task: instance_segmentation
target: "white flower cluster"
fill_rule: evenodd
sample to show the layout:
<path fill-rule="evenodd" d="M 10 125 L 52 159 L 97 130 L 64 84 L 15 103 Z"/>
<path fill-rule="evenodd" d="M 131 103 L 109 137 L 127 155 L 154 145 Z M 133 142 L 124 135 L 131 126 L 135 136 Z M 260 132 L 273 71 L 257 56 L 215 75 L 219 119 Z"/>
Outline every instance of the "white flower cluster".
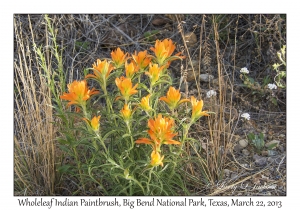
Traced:
<path fill-rule="evenodd" d="M 247 67 L 245 67 L 241 69 L 240 72 L 242 73 L 249 74 L 249 69 L 248 71 Z"/>
<path fill-rule="evenodd" d="M 248 113 L 244 113 L 240 116 L 243 118 L 247 120 L 250 120 L 250 115 Z"/>
<path fill-rule="evenodd" d="M 273 89 L 277 89 L 277 86 L 274 84 L 268 84 L 268 88 L 272 90 Z"/>
<path fill-rule="evenodd" d="M 210 98 L 212 96 L 216 96 L 217 92 L 216 94 L 216 91 L 213 90 L 209 90 L 206 94 L 207 98 Z"/>

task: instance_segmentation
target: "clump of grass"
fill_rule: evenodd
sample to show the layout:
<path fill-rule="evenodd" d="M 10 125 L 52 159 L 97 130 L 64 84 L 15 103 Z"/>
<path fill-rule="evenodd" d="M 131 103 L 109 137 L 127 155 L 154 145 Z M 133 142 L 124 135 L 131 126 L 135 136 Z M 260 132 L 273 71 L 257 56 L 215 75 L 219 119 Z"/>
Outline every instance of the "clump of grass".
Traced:
<path fill-rule="evenodd" d="M 56 164 L 60 157 L 56 154 L 58 153 L 55 139 L 57 134 L 57 128 L 60 122 L 53 123 L 57 120 L 54 114 L 53 106 L 60 106 L 60 100 L 56 100 L 59 96 L 60 92 L 64 91 L 64 84 L 65 84 L 62 66 L 62 57 L 57 45 L 54 31 L 47 16 L 45 16 L 45 22 L 46 26 L 50 31 L 46 35 L 46 41 L 53 47 L 45 48 L 36 48 L 34 41 L 34 33 L 31 27 L 30 16 L 28 18 L 31 34 L 24 35 L 22 31 L 22 24 L 18 16 L 14 16 L 14 25 L 16 38 L 15 42 L 17 51 L 16 52 L 17 58 L 14 64 L 14 128 L 14 153 L 15 195 L 54 195 L 57 182 Z M 52 55 L 57 62 L 52 62 Z"/>

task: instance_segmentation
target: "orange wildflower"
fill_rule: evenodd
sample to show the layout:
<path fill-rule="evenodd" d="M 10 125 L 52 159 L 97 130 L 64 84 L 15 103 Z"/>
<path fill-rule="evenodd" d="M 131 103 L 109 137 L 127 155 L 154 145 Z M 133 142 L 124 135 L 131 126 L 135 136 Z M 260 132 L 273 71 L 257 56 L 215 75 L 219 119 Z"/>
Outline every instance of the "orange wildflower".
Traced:
<path fill-rule="evenodd" d="M 171 39 L 164 39 L 163 41 L 157 40 L 156 41 L 154 49 L 153 47 L 152 47 L 149 49 L 153 51 L 156 57 L 157 63 L 160 65 L 162 65 L 169 61 L 174 60 L 181 58 L 184 58 L 184 56 L 178 56 L 182 53 L 180 52 L 178 53 L 173 56 L 171 56 L 175 49 L 175 45 L 173 43 Z"/>
<path fill-rule="evenodd" d="M 188 102 L 191 100 L 185 99 L 180 100 L 181 96 L 181 95 L 180 91 L 175 89 L 175 88 L 171 86 L 168 91 L 167 94 L 167 96 L 162 97 L 161 96 L 159 100 L 162 100 L 166 102 L 171 110 L 175 109 L 177 106 L 184 102 Z"/>
<path fill-rule="evenodd" d="M 101 116 L 96 117 L 95 115 L 91 121 L 91 128 L 92 126 L 93 130 L 97 131 L 95 130 L 99 130 L 100 125 L 99 122 Z"/>
<path fill-rule="evenodd" d="M 94 131 L 98 131 L 100 126 L 100 125 L 99 121 L 101 116 L 96 117 L 95 115 L 91 121 L 86 118 L 83 118 L 83 120 L 85 120 L 88 124 Z"/>
<path fill-rule="evenodd" d="M 203 116 L 209 116 L 209 114 L 207 114 L 207 111 L 202 111 L 203 105 L 203 100 L 198 101 L 194 96 L 191 96 L 191 101 L 190 99 L 192 106 L 192 115 L 191 119 L 192 121 L 196 121 L 199 118 Z"/>
<path fill-rule="evenodd" d="M 158 64 L 153 64 L 153 66 L 151 62 L 149 65 L 149 71 L 144 73 L 150 77 L 151 85 L 153 85 L 159 80 L 162 70 L 166 67 L 164 66 L 159 67 Z"/>
<path fill-rule="evenodd" d="M 137 54 L 136 50 L 134 55 L 133 53 L 132 56 L 132 57 L 139 68 L 143 70 L 144 69 L 148 66 L 151 60 L 151 58 L 147 56 L 147 50 L 143 51 L 142 51 Z"/>
<path fill-rule="evenodd" d="M 129 65 L 126 61 L 125 65 L 125 69 L 126 77 L 128 78 L 132 78 L 135 72 L 136 73 L 138 71 L 138 67 L 132 60 Z"/>
<path fill-rule="evenodd" d="M 148 120 L 148 126 L 150 129 L 148 132 L 148 133 L 153 140 L 159 141 L 160 144 L 180 144 L 180 142 L 171 139 L 177 135 L 177 133 L 173 133 L 172 130 L 172 129 L 174 125 L 174 120 L 166 117 L 162 117 L 162 116 L 160 113 L 157 118 Z"/>
<path fill-rule="evenodd" d="M 151 156 L 151 162 L 150 164 L 154 167 L 159 165 L 163 166 L 163 162 L 162 162 L 164 158 L 164 156 L 161 157 L 160 153 L 156 151 L 152 151 Z"/>
<path fill-rule="evenodd" d="M 114 68 L 107 60 L 103 60 L 102 63 L 100 59 L 97 59 L 97 63 L 96 61 L 93 65 L 93 73 L 95 74 L 89 74 L 84 78 L 94 78 L 98 80 L 102 83 L 107 79 L 111 72 Z"/>
<path fill-rule="evenodd" d="M 99 93 L 99 91 L 96 91 L 94 87 L 92 90 L 89 90 L 87 84 L 86 80 L 82 80 L 84 81 L 74 81 L 67 86 L 68 88 L 69 93 L 65 93 L 59 98 L 70 101 L 67 105 L 68 106 L 75 104 L 81 105 L 93 95 Z"/>
<path fill-rule="evenodd" d="M 145 111 L 147 111 L 151 110 L 150 103 L 149 98 L 150 100 L 150 94 L 148 94 L 148 95 L 142 98 L 140 103 L 140 107 Z"/>
<path fill-rule="evenodd" d="M 180 142 L 172 139 L 173 137 L 177 135 L 177 133 L 173 133 L 172 128 L 173 130 L 174 120 L 170 119 L 159 114 L 157 118 L 148 120 L 148 126 L 149 128 L 148 133 L 150 137 L 150 139 L 146 138 L 141 138 L 135 141 L 135 143 L 140 144 L 149 144 L 151 145 L 153 150 L 151 154 L 151 163 L 149 163 L 153 166 L 157 166 L 159 165 L 163 166 L 163 162 L 164 156 L 161 157 L 160 152 L 160 148 L 162 144 L 180 144 Z"/>
<path fill-rule="evenodd" d="M 122 117 L 123 115 L 123 119 L 126 121 L 124 122 L 128 122 L 131 116 L 131 111 L 126 103 L 121 111 L 120 110 Z"/>
<path fill-rule="evenodd" d="M 172 129 L 174 124 L 174 120 L 172 119 L 166 118 L 159 114 L 157 118 L 148 120 L 148 126 L 149 128 L 148 133 L 151 139 L 145 138 L 141 138 L 135 141 L 135 143 L 139 143 L 150 144 L 152 145 L 153 149 L 159 152 L 162 144 L 179 144 L 181 143 L 177 141 L 172 139 L 173 137 L 177 135 L 177 133 L 173 133 Z"/>
<path fill-rule="evenodd" d="M 128 99 L 129 101 L 129 97 L 134 94 L 138 92 L 136 89 L 138 85 L 137 83 L 134 87 L 132 87 L 132 83 L 130 78 L 126 78 L 122 76 L 121 78 L 117 78 L 116 77 L 115 82 L 121 93 L 127 102 Z"/>
<path fill-rule="evenodd" d="M 122 67 L 127 59 L 127 57 L 128 53 L 125 53 L 118 47 L 116 50 L 111 52 L 111 55 L 113 63 L 116 68 L 118 68 Z"/>

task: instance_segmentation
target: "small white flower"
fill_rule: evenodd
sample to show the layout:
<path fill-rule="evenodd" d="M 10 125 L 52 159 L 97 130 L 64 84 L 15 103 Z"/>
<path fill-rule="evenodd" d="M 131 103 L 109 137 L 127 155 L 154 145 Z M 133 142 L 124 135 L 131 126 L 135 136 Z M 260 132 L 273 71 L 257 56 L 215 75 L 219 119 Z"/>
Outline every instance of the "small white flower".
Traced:
<path fill-rule="evenodd" d="M 241 69 L 240 72 L 242 73 L 249 74 L 249 69 L 248 71 L 247 67 L 245 67 Z"/>
<path fill-rule="evenodd" d="M 247 113 L 243 113 L 241 116 L 241 117 L 247 119 L 245 120 L 250 120 L 250 115 Z"/>
<path fill-rule="evenodd" d="M 213 90 L 209 90 L 206 94 L 207 98 L 210 98 L 212 96 L 216 96 L 217 92 L 216 94 L 216 91 Z"/>
<path fill-rule="evenodd" d="M 277 89 L 277 86 L 274 84 L 268 84 L 268 88 L 272 90 L 273 89 Z"/>

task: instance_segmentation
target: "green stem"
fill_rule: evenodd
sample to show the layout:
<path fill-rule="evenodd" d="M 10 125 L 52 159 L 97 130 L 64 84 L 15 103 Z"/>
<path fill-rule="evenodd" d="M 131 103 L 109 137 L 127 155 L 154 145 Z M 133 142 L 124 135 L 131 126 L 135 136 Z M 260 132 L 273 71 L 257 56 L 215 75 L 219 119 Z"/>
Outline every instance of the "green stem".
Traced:
<path fill-rule="evenodd" d="M 77 165 L 79 173 L 80 179 L 80 181 L 85 192 L 85 186 L 83 180 L 83 176 L 81 168 L 81 166 L 79 158 L 78 153 L 75 147 L 73 147 L 73 152 L 74 152 Z"/>
<path fill-rule="evenodd" d="M 82 109 L 83 111 L 84 117 L 88 119 L 86 107 L 86 103 L 85 102 L 81 104 Z"/>
<path fill-rule="evenodd" d="M 108 155 L 108 150 L 104 142 L 104 141 L 101 136 L 97 133 L 96 132 L 97 137 L 99 140 L 105 151 L 106 155 L 104 156 L 108 156 L 109 154 Z"/>
<path fill-rule="evenodd" d="M 183 146 L 185 143 L 188 133 L 188 132 L 190 128 L 193 123 L 193 121 L 192 121 L 188 124 L 187 124 L 183 131 L 183 137 L 181 145 L 181 152 L 183 148 Z"/>
<path fill-rule="evenodd" d="M 106 80 L 104 80 L 103 83 L 103 88 L 102 88 L 104 92 L 104 96 L 105 95 L 108 107 L 108 109 L 109 113 L 113 113 L 114 115 L 113 107 L 112 109 L 112 104 L 108 95 L 107 89 L 106 86 Z"/>
<path fill-rule="evenodd" d="M 151 168 L 149 172 L 149 175 L 147 185 L 147 196 L 149 193 L 149 187 L 151 179 L 151 175 L 152 175 L 153 168 Z"/>
<path fill-rule="evenodd" d="M 139 75 L 138 78 L 138 84 L 140 84 L 141 80 L 141 75 Z M 141 90 L 139 90 L 138 95 L 140 99 L 141 97 Z"/>
<path fill-rule="evenodd" d="M 131 146 L 129 150 L 129 151 L 133 149 L 134 147 L 134 142 L 131 131 L 129 122 L 127 120 L 126 123 L 128 130 L 131 140 Z"/>

